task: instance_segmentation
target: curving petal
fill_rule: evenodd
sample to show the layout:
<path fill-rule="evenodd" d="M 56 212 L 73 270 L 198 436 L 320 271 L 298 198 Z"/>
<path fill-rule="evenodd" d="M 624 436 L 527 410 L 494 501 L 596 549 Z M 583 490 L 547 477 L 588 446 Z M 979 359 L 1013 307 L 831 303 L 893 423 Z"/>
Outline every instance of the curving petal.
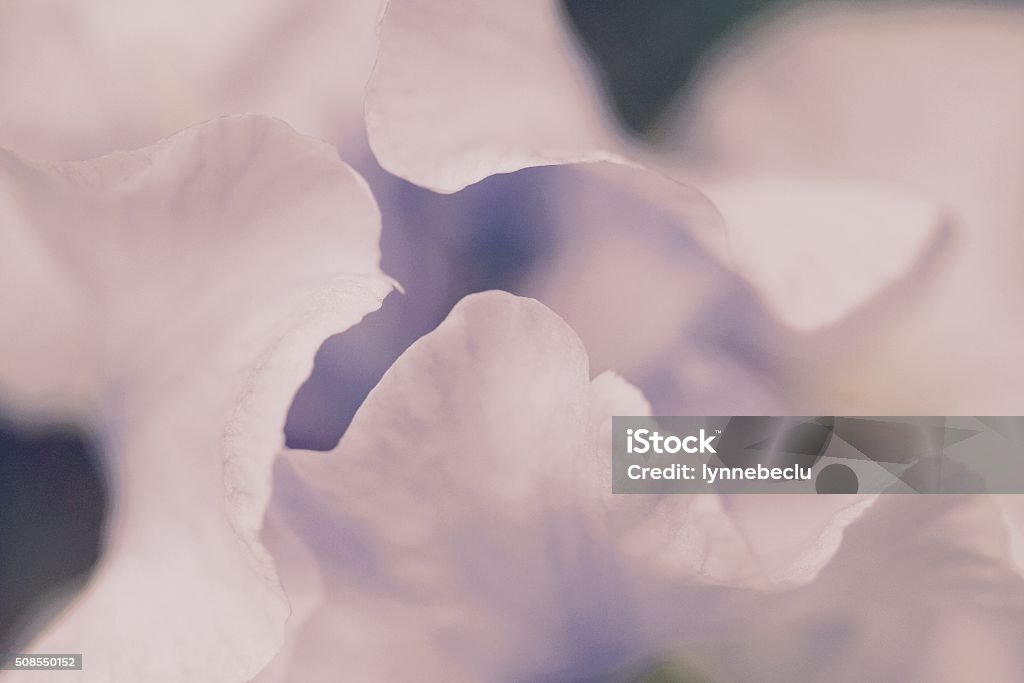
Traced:
<path fill-rule="evenodd" d="M 308 519 L 333 521 L 335 552 L 320 547 L 329 599 L 298 636 L 289 679 L 322 680 L 338 665 L 359 680 L 397 680 L 411 677 L 453 681 L 517 679 L 573 666 L 572 629 L 572 609 L 604 610 L 598 603 L 618 600 L 611 591 L 601 598 L 597 586 L 614 587 L 623 568 L 604 556 L 584 507 L 604 493 L 592 490 L 602 469 L 590 420 L 594 398 L 634 413 L 646 409 L 638 393 L 612 378 L 590 382 L 583 347 L 569 328 L 537 302 L 495 292 L 466 297 L 439 328 L 415 344 L 395 363 L 364 403 L 335 453 L 292 453 L 288 462 L 321 506 Z M 600 563 L 599 575 L 574 586 L 575 571 L 588 565 L 588 559 Z M 594 621 L 608 639 L 615 631 Z M 598 657 L 615 657 L 616 652 L 593 653 Z"/>
<path fill-rule="evenodd" d="M 297 488 L 288 486 L 279 466 L 274 480 L 274 500 L 276 504 L 268 508 L 261 537 L 263 543 L 272 557 L 290 608 L 283 645 L 269 665 L 252 680 L 257 683 L 270 683 L 274 681 L 289 681 L 288 673 L 303 630 L 325 600 L 325 590 L 321 570 L 316 557 L 296 530 L 290 510 L 302 506 L 302 501 L 289 501 L 286 505 L 279 502 L 289 497 L 288 493 L 282 493 L 282 489 Z"/>
<path fill-rule="evenodd" d="M 259 117 L 236 117 L 189 129 L 151 148 L 90 161 L 52 165 L 26 162 L 5 154 L 0 181 L 17 213 L 9 228 L 30 251 L 2 253 L 2 312 L 24 316 L 11 322 L 26 334 L 11 348 L 4 337 L 0 378 L 5 398 L 32 416 L 25 394 L 43 409 L 60 404 L 55 383 L 40 385 L 34 368 L 53 359 L 58 366 L 85 365 L 87 402 L 77 402 L 100 428 L 114 497 L 104 556 L 87 586 L 30 644 L 34 652 L 83 652 L 91 680 L 245 681 L 264 667 L 279 646 L 287 610 L 271 561 L 257 538 L 270 491 L 271 462 L 283 443 L 283 424 L 293 394 L 309 372 L 319 343 L 377 308 L 392 284 L 378 269 L 379 213 L 367 187 L 327 144 L 299 136 L 283 123 Z M 60 340 L 52 338 L 51 316 L 68 309 L 84 322 Z M 63 284 L 57 298 L 21 303 L 28 296 L 51 293 L 50 280 Z"/>
<path fill-rule="evenodd" d="M 495 292 L 471 296 L 459 303 L 441 326 L 412 346 L 391 368 L 361 407 L 335 453 L 293 452 L 288 462 L 324 509 L 310 519 L 330 519 L 336 527 L 332 539 L 341 549 L 323 561 L 329 600 L 299 636 L 289 679 L 325 680 L 333 662 L 358 680 L 492 680 L 527 671 L 557 648 L 549 639 L 559 616 L 543 604 L 558 604 L 566 576 L 547 562 L 549 551 L 570 562 L 573 550 L 549 546 L 576 525 L 573 473 L 587 474 L 593 466 L 580 444 L 586 437 L 589 384 L 586 357 L 577 337 L 538 303 Z M 400 647 L 402 658 L 389 655 Z"/>
<path fill-rule="evenodd" d="M 562 175 L 547 181 L 556 185 L 558 204 L 554 211 L 565 245 L 547 264 L 530 292 L 550 305 L 581 333 L 597 365 L 625 372 L 654 360 L 664 361 L 664 344 L 688 316 L 696 334 L 715 325 L 715 320 L 738 316 L 749 295 L 737 291 L 745 281 L 772 316 L 794 333 L 815 332 L 838 325 L 850 316 L 925 279 L 951 246 L 951 222 L 932 204 L 859 184 L 788 178 L 760 178 L 710 181 L 699 191 L 660 172 L 608 163 L 567 165 Z M 746 313 L 748 328 L 742 332 L 752 339 L 759 334 L 754 314 Z M 628 320 L 637 334 L 621 335 L 621 325 Z M 722 414 L 750 412 L 722 406 Z M 590 333 L 607 327 L 599 337 Z M 606 363 L 614 355 L 619 364 Z"/>
<path fill-rule="evenodd" d="M 378 57 L 366 91 L 366 119 L 371 145 L 380 164 L 391 173 L 439 192 L 455 192 L 488 176 L 534 166 L 621 158 L 625 143 L 614 128 L 556 2 L 549 0 L 495 3 L 482 0 L 454 3 L 443 0 L 389 0 L 380 23 Z"/>
<path fill-rule="evenodd" d="M 741 543 L 743 532 L 713 496 L 612 496 L 611 491 L 611 415 L 649 414 L 649 407 L 639 391 L 609 372 L 589 381 L 587 357 L 578 338 L 559 318 L 537 302 L 497 291 L 463 298 L 446 321 L 403 354 L 364 402 L 335 452 L 290 452 L 276 479 L 274 505 L 318 558 L 327 599 L 290 634 L 288 680 L 327 680 L 338 669 L 359 680 L 398 680 L 410 677 L 450 680 L 513 680 L 590 675 L 676 641 L 703 638 L 721 628 L 733 600 L 721 585 L 778 589 L 797 582 L 779 569 L 779 547 L 769 547 L 774 564 L 766 568 L 757 547 Z M 829 556 L 820 552 L 818 570 Z"/>
<path fill-rule="evenodd" d="M 752 173 L 742 165 L 706 168 L 699 150 L 681 163 L 638 149 L 618 129 L 594 85 L 585 59 L 554 3 L 546 0 L 498 4 L 477 1 L 457 4 L 436 0 L 391 0 L 381 22 L 378 60 L 367 88 L 366 120 L 372 148 L 382 166 L 396 175 L 439 192 L 455 192 L 490 175 L 534 166 L 603 160 L 652 169 L 642 181 L 657 188 L 647 200 L 672 204 L 696 193 L 658 178 L 661 172 L 703 192 L 720 211 L 728 246 L 704 241 L 704 245 L 751 283 L 775 315 L 795 330 L 812 332 L 835 324 L 899 284 L 919 278 L 940 253 L 950 227 L 940 202 L 916 198 L 909 189 L 868 185 L 846 175 L 825 182 L 812 175 L 777 177 L 764 168 Z M 688 224 L 699 239 L 706 240 L 710 222 L 698 225 Z"/>

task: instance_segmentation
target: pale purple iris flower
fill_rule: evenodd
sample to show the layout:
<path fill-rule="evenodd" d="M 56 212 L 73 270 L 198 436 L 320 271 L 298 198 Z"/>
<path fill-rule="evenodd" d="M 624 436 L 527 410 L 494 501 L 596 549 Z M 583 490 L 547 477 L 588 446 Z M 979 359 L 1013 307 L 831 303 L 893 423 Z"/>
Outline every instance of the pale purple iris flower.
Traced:
<path fill-rule="evenodd" d="M 0 352 L 0 401 L 21 419 L 78 419 L 100 430 L 114 494 L 104 556 L 87 586 L 33 636 L 32 651 L 88 652 L 86 681 L 562 680 L 619 672 L 654 658 L 680 656 L 731 680 L 962 680 L 987 646 L 991 680 L 1018 680 L 1024 664 L 998 644 L 1019 642 L 1022 610 L 1020 505 L 1010 498 L 740 497 L 615 497 L 610 494 L 608 434 L 612 414 L 808 412 L 1020 412 L 1014 391 L 1021 321 L 1009 293 L 1019 286 L 1013 124 L 1024 100 L 1006 91 L 1020 67 L 1021 14 L 1013 9 L 804 10 L 741 38 L 705 69 L 681 111 L 675 144 L 655 150 L 636 145 L 613 122 L 588 64 L 554 2 L 392 0 L 388 3 L 106 3 L 100 9 L 67 3 L 15 3 L 0 33 L 32 59 L 2 68 L 0 200 L 0 307 L 9 322 Z M 326 145 L 263 117 L 231 117 L 168 135 L 221 114 L 268 113 L 333 144 L 368 180 L 384 217 L 384 269 L 407 287 L 405 309 L 364 340 L 356 358 L 387 372 L 362 403 L 337 446 L 322 454 L 284 448 L 284 419 L 321 343 L 376 309 L 394 285 L 379 265 L 380 214 L 365 182 Z M 541 246 L 505 287 L 515 293 L 461 295 L 495 280 L 464 281 L 499 206 L 508 212 L 506 230 Z M 76 40 L 35 41 L 24 27 Z M 363 81 L 365 105 L 371 155 L 362 145 Z M 354 362 L 322 351 L 323 366 Z M 937 73 L 965 88 L 958 100 Z M 388 174 L 441 193 L 427 195 Z"/>

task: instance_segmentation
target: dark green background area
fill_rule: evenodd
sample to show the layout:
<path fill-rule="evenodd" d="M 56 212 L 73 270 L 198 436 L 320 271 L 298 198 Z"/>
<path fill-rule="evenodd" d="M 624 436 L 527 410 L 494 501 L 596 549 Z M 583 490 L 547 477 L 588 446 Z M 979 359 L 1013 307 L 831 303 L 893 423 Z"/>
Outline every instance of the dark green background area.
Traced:
<path fill-rule="evenodd" d="M 614 110 L 629 131 L 645 136 L 657 136 L 659 120 L 678 91 L 686 87 L 703 57 L 719 43 L 729 32 L 765 9 L 774 8 L 787 0 L 563 0 L 562 5 L 581 42 L 598 68 L 600 78 Z"/>
<path fill-rule="evenodd" d="M 0 418 L 0 653 L 17 644 L 26 634 L 15 634 L 13 630 L 22 626 L 39 599 L 57 589 L 68 588 L 85 578 L 99 557 L 101 532 L 106 508 L 106 488 L 92 440 L 77 429 L 64 426 L 30 429 L 5 423 Z"/>

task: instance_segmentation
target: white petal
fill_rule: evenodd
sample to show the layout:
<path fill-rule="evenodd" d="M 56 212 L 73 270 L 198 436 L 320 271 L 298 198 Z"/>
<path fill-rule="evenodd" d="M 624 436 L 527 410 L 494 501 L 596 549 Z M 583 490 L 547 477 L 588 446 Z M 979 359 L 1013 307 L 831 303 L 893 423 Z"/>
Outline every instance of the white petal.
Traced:
<path fill-rule="evenodd" d="M 256 117 L 227 118 L 182 133 L 151 148 L 85 162 L 54 165 L 32 164 L 8 156 L 2 180 L 22 219 L 10 226 L 33 251 L 46 254 L 50 269 L 25 273 L 40 260 L 22 261 L 22 252 L 3 252 L 2 288 L 20 319 L 11 321 L 30 338 L 46 340 L 33 357 L 30 342 L 19 341 L 17 358 L 0 348 L 2 387 L 27 390 L 42 403 L 56 390 L 52 383 L 39 387 L 33 369 L 53 356 L 59 364 L 84 363 L 88 368 L 88 412 L 100 430 L 114 493 L 104 556 L 87 588 L 30 645 L 37 652 L 83 652 L 91 680 L 247 681 L 270 660 L 280 643 L 287 610 L 271 561 L 257 539 L 270 489 L 271 461 L 282 444 L 285 415 L 295 391 L 310 370 L 315 350 L 326 336 L 351 326 L 379 304 L 391 285 L 378 269 L 379 214 L 367 188 L 328 145 L 299 136 L 282 123 Z M 55 304 L 87 321 L 58 342 L 48 337 L 49 300 L 34 299 L 34 307 L 19 305 L 22 297 L 49 293 L 49 279 L 68 281 Z M 42 283 L 45 288 L 10 291 L 13 283 Z M 81 311 L 71 306 L 68 292 L 80 296 Z"/>
<path fill-rule="evenodd" d="M 835 324 L 900 283 L 921 275 L 949 241 L 951 226 L 937 205 L 893 192 L 856 183 L 764 176 L 748 181 L 732 181 L 706 189 L 724 218 L 735 269 L 751 282 L 775 315 L 794 329 L 811 331 Z"/>
<path fill-rule="evenodd" d="M 367 126 L 373 150 L 382 166 L 396 175 L 439 192 L 453 192 L 493 174 L 535 166 L 618 158 L 624 145 L 602 103 L 555 1 L 544 0 L 498 3 L 481 0 L 453 3 L 442 0 L 389 0 L 380 26 L 378 59 L 367 88 Z"/>
<path fill-rule="evenodd" d="M 86 6 L 72 0 L 13 0 L 0 6 L 0 41 L 13 57 L 0 63 L 0 145 L 30 156 L 52 159 L 82 159 L 150 144 L 173 132 L 220 115 L 257 112 L 282 118 L 301 131 L 335 141 L 362 124 L 362 90 L 372 65 L 375 48 L 374 27 L 380 9 L 378 0 L 219 0 L 213 3 L 196 0 L 106 0 Z"/>

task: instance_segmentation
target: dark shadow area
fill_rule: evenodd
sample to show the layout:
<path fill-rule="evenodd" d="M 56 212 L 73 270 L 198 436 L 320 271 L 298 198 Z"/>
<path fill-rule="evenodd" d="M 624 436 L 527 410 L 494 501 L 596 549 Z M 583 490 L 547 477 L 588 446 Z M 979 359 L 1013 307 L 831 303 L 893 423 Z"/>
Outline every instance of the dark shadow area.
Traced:
<path fill-rule="evenodd" d="M 696 69 L 709 52 L 732 30 L 762 10 L 779 4 L 781 0 L 563 0 L 563 7 L 580 41 L 596 66 L 604 88 L 618 116 L 629 131 L 641 136 L 656 136 L 659 119 L 680 90 L 688 87 Z"/>
<path fill-rule="evenodd" d="M 49 425 L 27 429 L 0 418 L 0 652 L 18 643 L 26 634 L 17 632 L 50 595 L 86 579 L 99 558 L 108 497 L 95 442 L 82 431 L 66 425 Z"/>
<path fill-rule="evenodd" d="M 317 353 L 313 372 L 297 393 L 288 414 L 285 432 L 287 447 L 315 450 L 330 450 L 337 444 L 366 396 L 403 351 L 416 340 L 436 327 L 462 297 L 472 293 L 494 289 L 516 291 L 523 278 L 553 254 L 558 245 L 547 198 L 558 189 L 543 177 L 550 171 L 542 168 L 489 178 L 454 195 L 439 195 L 377 170 L 363 171 L 369 178 L 382 209 L 382 269 L 401 283 L 407 292 L 392 292 L 380 309 L 349 330 L 326 340 Z"/>

